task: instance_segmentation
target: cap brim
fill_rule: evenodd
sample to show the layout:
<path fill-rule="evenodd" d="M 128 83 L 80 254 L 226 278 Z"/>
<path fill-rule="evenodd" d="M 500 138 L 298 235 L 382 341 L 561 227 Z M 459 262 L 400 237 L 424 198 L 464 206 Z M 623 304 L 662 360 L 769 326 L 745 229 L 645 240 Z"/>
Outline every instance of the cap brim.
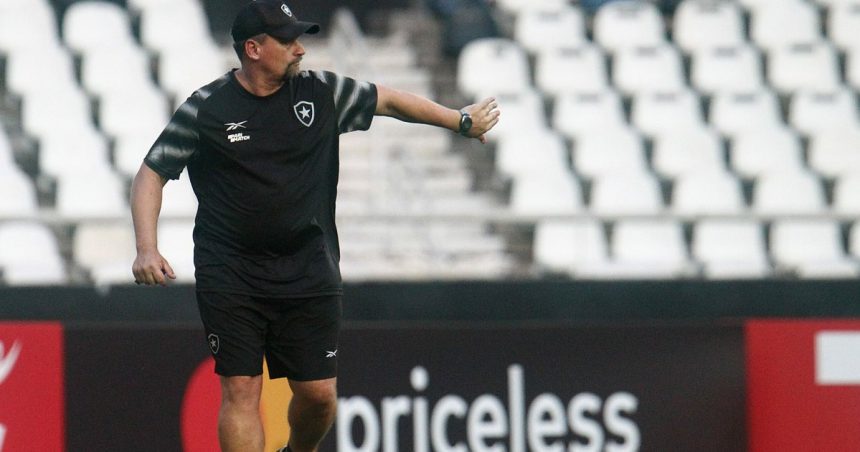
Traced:
<path fill-rule="evenodd" d="M 287 40 L 293 40 L 304 34 L 317 34 L 320 30 L 319 24 L 308 22 L 297 21 L 281 27 L 266 33 L 274 37 Z"/>

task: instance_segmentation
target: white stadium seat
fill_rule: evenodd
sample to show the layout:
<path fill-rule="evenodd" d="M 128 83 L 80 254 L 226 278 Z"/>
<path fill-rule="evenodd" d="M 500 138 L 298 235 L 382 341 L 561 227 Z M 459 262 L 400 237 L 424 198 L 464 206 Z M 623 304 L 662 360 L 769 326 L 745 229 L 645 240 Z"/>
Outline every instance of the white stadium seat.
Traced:
<path fill-rule="evenodd" d="M 536 56 L 535 77 L 535 84 L 543 92 L 554 97 L 570 93 L 589 93 L 605 91 L 609 84 L 609 79 L 604 54 L 596 46 L 585 44 L 575 47 L 559 47 L 542 51 Z"/>
<path fill-rule="evenodd" d="M 553 127 L 569 137 L 575 138 L 581 135 L 593 133 L 611 132 L 628 129 L 620 97 L 613 91 L 602 91 L 593 93 L 571 94 L 562 95 L 556 98 L 553 111 L 552 120 Z"/>
<path fill-rule="evenodd" d="M 803 166 L 802 146 L 799 138 L 796 133 L 787 128 L 772 128 L 763 130 L 755 130 L 742 133 L 736 136 L 732 143 L 730 154 L 731 168 L 742 177 L 755 178 L 767 172 L 801 170 Z"/>
<path fill-rule="evenodd" d="M 769 172 L 761 175 L 757 178 L 753 188 L 752 205 L 754 212 L 765 215 L 820 214 L 824 213 L 826 209 L 826 200 L 823 185 L 817 177 L 807 171 L 796 170 L 785 172 Z"/>
<path fill-rule="evenodd" d="M 663 279 L 684 276 L 692 271 L 680 223 L 669 220 L 625 220 L 615 223 L 612 234 L 611 247 L 612 260 L 608 265 L 600 264 L 581 268 L 582 276 L 604 279 L 628 278 L 633 279 Z"/>
<path fill-rule="evenodd" d="M 688 53 L 720 47 L 731 47 L 740 45 L 745 41 L 742 11 L 736 3 L 723 1 L 701 0 L 688 0 L 680 3 L 675 12 L 673 22 L 673 39 L 679 47 Z"/>
<path fill-rule="evenodd" d="M 835 177 L 845 173 L 860 173 L 860 128 L 835 128 L 816 133 L 810 140 L 808 154 L 809 164 L 811 168 L 827 177 Z"/>
<path fill-rule="evenodd" d="M 102 46 L 135 45 L 132 33 L 130 20 L 126 11 L 117 3 L 89 0 L 72 3 L 66 10 L 62 24 L 62 33 L 63 39 L 70 49 L 78 53 L 85 54 Z"/>
<path fill-rule="evenodd" d="M 623 49 L 646 46 L 657 46 L 665 41 L 663 22 L 663 18 L 656 6 L 649 2 L 626 0 L 607 2 L 599 8 L 594 17 L 593 29 L 595 41 L 608 51 L 613 53 Z"/>
<path fill-rule="evenodd" d="M 668 44 L 645 47 L 641 46 L 623 49 L 616 52 L 613 64 L 612 77 L 613 84 L 625 95 L 633 95 L 645 93 L 678 91 L 685 86 L 683 67 L 680 56 L 676 48 Z"/>
<path fill-rule="evenodd" d="M 851 129 L 859 127 L 857 110 L 858 106 L 855 93 L 848 89 L 841 89 L 837 91 L 802 91 L 797 93 L 792 97 L 788 115 L 789 123 L 803 134 L 812 135 L 829 130 L 838 129 Z"/>
<path fill-rule="evenodd" d="M 672 210 L 677 214 L 690 216 L 707 215 L 737 215 L 745 212 L 745 205 L 740 181 L 731 173 L 727 171 L 715 171 L 711 170 L 698 173 L 689 173 L 679 176 L 675 181 L 672 193 Z"/>
<path fill-rule="evenodd" d="M 529 9 L 521 12 L 516 19 L 514 31 L 514 38 L 528 51 L 532 53 L 540 53 L 554 48 L 578 46 L 586 41 L 585 34 L 585 23 L 581 10 L 571 5 L 565 5 L 564 7 L 543 9 L 539 8 Z"/>
<path fill-rule="evenodd" d="M 0 218 L 5 217 L 25 217 L 37 215 L 38 207 L 37 193 L 33 182 L 29 177 L 12 162 L 0 163 L 0 200 Z"/>
<path fill-rule="evenodd" d="M 496 153 L 496 169 L 503 175 L 515 177 L 520 174 L 544 174 L 557 171 L 567 171 L 569 167 L 569 153 L 563 140 L 557 133 L 549 131 L 527 132 L 506 137 L 498 143 Z"/>
<path fill-rule="evenodd" d="M 57 238 L 46 225 L 34 222 L 9 222 L 0 224 L 0 268 L 3 280 L 10 285 L 55 285 L 67 283 L 68 278 L 64 264 L 61 257 Z"/>
<path fill-rule="evenodd" d="M 703 273 L 706 278 L 711 279 L 759 278 L 767 276 L 770 272 L 770 265 L 768 261 L 763 227 L 756 220 L 703 220 L 696 223 L 693 232 L 691 247 L 692 255 L 703 264 Z"/>
<path fill-rule="evenodd" d="M 860 48 L 860 36 L 857 32 L 860 27 L 860 4 L 855 0 L 840 0 L 828 7 L 827 35 L 831 42 L 839 48 L 847 52 Z"/>
<path fill-rule="evenodd" d="M 739 45 L 731 47 L 721 47 L 697 50 L 692 56 L 691 71 L 691 84 L 697 89 L 706 94 L 732 93 L 757 91 L 763 88 L 764 83 L 761 56 L 754 47 L 747 45 Z"/>
<path fill-rule="evenodd" d="M 855 261 L 849 260 L 842 246 L 842 241 L 838 223 L 827 220 L 781 220 L 774 223 L 771 228 L 770 248 L 775 264 L 795 272 L 802 278 L 813 278 L 856 277 L 860 269 Z"/>
<path fill-rule="evenodd" d="M 194 224 L 193 220 L 165 220 L 159 222 L 157 234 L 159 243 L 159 249 L 174 271 L 176 278 L 176 282 L 190 283 L 195 281 L 195 270 L 193 253 L 194 245 L 192 238 Z"/>
<path fill-rule="evenodd" d="M 724 150 L 719 135 L 712 130 L 698 128 L 687 130 L 678 130 L 655 137 L 652 157 L 654 169 L 664 177 L 673 178 L 689 173 L 696 173 L 710 171 L 717 171 L 726 169 Z"/>
<path fill-rule="evenodd" d="M 546 174 L 521 174 L 514 181 L 511 194 L 511 208 L 514 213 L 528 215 L 569 214 L 580 213 L 583 205 L 581 189 L 578 182 L 573 174 L 567 174 L 556 172 Z"/>
<path fill-rule="evenodd" d="M 600 215 L 648 215 L 659 214 L 664 211 L 660 186 L 655 177 L 645 172 L 634 171 L 632 172 L 615 172 L 599 176 L 593 180 L 589 210 L 593 213 Z"/>
<path fill-rule="evenodd" d="M 535 263 L 542 268 L 550 271 L 563 272 L 575 275 L 578 268 L 584 265 L 604 263 L 608 260 L 608 246 L 605 232 L 601 223 L 592 220 L 572 221 L 548 221 L 540 221 L 536 226 L 535 231 L 533 252 Z"/>
<path fill-rule="evenodd" d="M 833 194 L 833 211 L 838 214 L 860 217 L 860 196 L 856 195 L 860 192 L 860 171 L 852 173 L 845 173 L 839 176 L 834 183 Z"/>
<path fill-rule="evenodd" d="M 500 38 L 484 38 L 472 41 L 464 47 L 458 58 L 458 65 L 457 82 L 460 92 L 474 98 L 479 94 L 519 93 L 527 90 L 530 86 L 529 64 L 525 50 L 514 41 Z"/>
<path fill-rule="evenodd" d="M 135 241 L 132 225 L 124 223 L 115 224 L 109 223 L 93 223 L 83 222 L 76 227 L 72 243 L 72 254 L 76 263 L 84 268 L 97 286 L 102 286 L 114 284 L 131 284 L 134 278 L 131 271 L 132 264 L 136 256 Z"/>
<path fill-rule="evenodd" d="M 620 129 L 616 131 L 599 131 L 582 135 L 575 141 L 573 151 L 573 166 L 577 172 L 589 178 L 593 178 L 616 173 L 645 172 L 647 167 L 644 145 L 641 135 L 630 129 Z"/>
<path fill-rule="evenodd" d="M 818 13 L 814 6 L 802 0 L 780 0 L 775 2 L 771 0 L 770 4 L 754 9 L 751 14 L 750 34 L 753 41 L 765 50 L 772 50 L 784 46 L 814 42 L 820 39 L 821 35 L 820 30 L 821 26 Z"/>
<path fill-rule="evenodd" d="M 765 90 L 740 93 L 721 93 L 714 97 L 711 102 L 709 118 L 710 123 L 722 134 L 732 137 L 744 132 L 766 130 L 772 128 L 780 128 L 784 127 L 776 96 L 772 92 Z"/>
<path fill-rule="evenodd" d="M 706 128 L 703 117 L 702 108 L 697 94 L 687 89 L 677 91 L 646 93 L 637 95 L 633 100 L 631 116 L 631 122 L 641 131 L 650 137 L 655 138 L 665 134 Z"/>
<path fill-rule="evenodd" d="M 778 91 L 785 93 L 791 93 L 801 90 L 811 90 L 824 91 L 837 89 L 840 83 L 840 73 L 836 52 L 830 44 L 825 42 L 815 42 L 787 46 L 774 49 L 769 53 L 768 71 L 770 84 Z"/>

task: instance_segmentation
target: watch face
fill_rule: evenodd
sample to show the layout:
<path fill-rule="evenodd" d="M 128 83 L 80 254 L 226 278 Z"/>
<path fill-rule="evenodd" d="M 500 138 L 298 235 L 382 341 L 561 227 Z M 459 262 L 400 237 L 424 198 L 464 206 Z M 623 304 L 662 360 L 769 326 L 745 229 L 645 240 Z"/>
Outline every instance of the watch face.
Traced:
<path fill-rule="evenodd" d="M 469 115 L 464 115 L 461 120 L 460 129 L 461 132 L 466 132 L 471 129 L 472 125 L 472 119 Z"/>

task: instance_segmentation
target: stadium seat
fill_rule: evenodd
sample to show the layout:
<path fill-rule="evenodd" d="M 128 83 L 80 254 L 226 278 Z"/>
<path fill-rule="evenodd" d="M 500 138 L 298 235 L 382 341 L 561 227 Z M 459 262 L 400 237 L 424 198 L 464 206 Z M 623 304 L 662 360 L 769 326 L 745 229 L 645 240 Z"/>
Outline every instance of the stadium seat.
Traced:
<path fill-rule="evenodd" d="M 638 171 L 624 172 L 607 173 L 593 179 L 589 209 L 593 213 L 599 215 L 615 215 L 619 216 L 632 215 L 651 215 L 663 213 L 663 202 L 660 187 L 655 177 L 647 173 Z"/>
<path fill-rule="evenodd" d="M 756 49 L 748 45 L 739 45 L 734 47 L 721 47 L 697 50 L 692 56 L 690 80 L 693 87 L 706 94 L 713 95 L 723 93 L 751 92 L 760 90 L 764 85 L 761 57 Z"/>
<path fill-rule="evenodd" d="M 709 121 L 718 131 L 727 136 L 732 137 L 740 133 L 750 131 L 758 131 L 784 127 L 778 103 L 775 95 L 766 89 L 747 93 L 722 93 L 715 96 L 711 103 Z"/>
<path fill-rule="evenodd" d="M 474 98 L 479 94 L 519 93 L 528 90 L 531 84 L 529 64 L 526 53 L 516 42 L 501 38 L 483 38 L 471 42 L 463 49 L 458 58 L 457 79 L 457 84 L 461 93 Z"/>
<path fill-rule="evenodd" d="M 100 168 L 93 168 L 89 172 L 77 174 L 67 174 L 57 180 L 57 186 L 56 207 L 57 213 L 70 220 L 92 218 L 114 218 L 127 216 L 129 212 L 125 185 L 108 166 Z"/>
<path fill-rule="evenodd" d="M 563 9 L 570 5 L 567 0 L 498 0 L 497 3 L 506 12 L 516 15 L 522 12 L 525 12 L 537 9 L 542 10 Z"/>
<path fill-rule="evenodd" d="M 673 186 L 671 207 L 674 212 L 680 215 L 690 216 L 709 215 L 735 215 L 745 213 L 745 205 L 740 181 L 731 173 L 727 171 L 715 171 L 711 170 L 698 173 L 687 173 L 680 176 L 676 179 Z"/>
<path fill-rule="evenodd" d="M 515 214 L 532 215 L 571 214 L 581 212 L 583 203 L 581 189 L 577 180 L 572 173 L 564 174 L 560 172 L 554 172 L 547 174 L 526 174 L 518 175 L 513 184 L 510 203 L 511 209 Z"/>
<path fill-rule="evenodd" d="M 576 139 L 573 149 L 573 166 L 577 172 L 589 178 L 593 178 L 618 172 L 645 172 L 647 167 L 644 145 L 641 136 L 631 129 L 597 132 L 585 134 Z"/>
<path fill-rule="evenodd" d="M 827 209 L 824 188 L 820 180 L 808 171 L 789 171 L 787 172 L 768 172 L 763 174 L 756 179 L 753 189 L 752 199 L 754 212 L 759 214 L 776 216 L 798 214 L 822 214 Z"/>
<path fill-rule="evenodd" d="M 689 173 L 726 170 L 725 154 L 719 135 L 712 130 L 696 128 L 688 130 L 678 130 L 658 136 L 654 139 L 652 160 L 654 169 L 661 175 L 668 178 L 674 178 Z"/>
<path fill-rule="evenodd" d="M 132 94 L 138 91 L 150 88 L 153 84 L 150 74 L 150 64 L 148 55 L 138 47 L 126 45 L 109 46 L 104 45 L 96 49 L 93 49 L 83 56 L 81 68 L 81 82 L 86 91 L 98 97 L 110 96 L 119 93 Z M 123 61 L 122 65 L 116 62 Z"/>
<path fill-rule="evenodd" d="M 772 128 L 764 130 L 744 132 L 736 136 L 732 143 L 730 153 L 731 168 L 742 177 L 753 179 L 767 172 L 800 170 L 804 167 L 801 142 L 797 134 L 787 128 Z"/>
<path fill-rule="evenodd" d="M 705 124 L 698 96 L 690 90 L 684 89 L 679 91 L 669 92 L 659 92 L 638 94 L 633 100 L 631 115 L 631 122 L 646 135 L 653 138 L 666 134 L 705 128 Z"/>
<path fill-rule="evenodd" d="M 814 6 L 802 0 L 780 0 L 776 3 L 771 0 L 770 4 L 753 9 L 751 13 L 750 36 L 757 45 L 768 51 L 781 47 L 818 41 L 821 37 L 821 26 L 818 13 Z"/>
<path fill-rule="evenodd" d="M 845 173 L 860 173 L 860 129 L 854 128 L 835 128 L 817 133 L 810 138 L 808 156 L 810 167 L 826 177 L 836 177 Z"/>
<path fill-rule="evenodd" d="M 582 134 L 612 132 L 628 128 L 620 98 L 615 91 L 601 91 L 596 93 L 566 94 L 560 96 L 555 99 L 552 117 L 552 126 L 565 135 L 572 138 L 576 138 Z M 509 115 L 505 112 L 506 120 Z"/>
<path fill-rule="evenodd" d="M 75 66 L 72 58 L 65 49 L 57 45 L 45 45 L 36 52 L 17 52 L 7 55 L 6 64 L 5 85 L 8 90 L 24 98 L 31 94 L 37 94 L 45 90 L 46 84 L 50 83 L 51 90 L 64 91 L 80 91 L 75 74 Z"/>
<path fill-rule="evenodd" d="M 42 51 L 47 48 L 57 47 L 60 43 L 56 18 L 53 8 L 48 0 L 5 0 L 0 3 L 0 52 L 8 56 Z"/>
<path fill-rule="evenodd" d="M 195 281 L 194 250 L 194 244 L 192 238 L 194 224 L 193 220 L 166 220 L 159 222 L 157 234 L 158 234 L 159 249 L 174 271 L 177 283 L 190 283 Z"/>
<path fill-rule="evenodd" d="M 544 9 L 536 8 L 524 10 L 517 15 L 513 32 L 515 40 L 528 51 L 535 54 L 558 48 L 574 47 L 582 44 L 586 41 L 585 34 L 585 25 L 582 12 L 577 8 L 571 5 L 565 5 L 565 7 Z"/>
<path fill-rule="evenodd" d="M 740 220 L 702 220 L 696 223 L 692 235 L 691 249 L 693 257 L 703 264 L 703 275 L 709 279 L 763 278 L 770 274 L 770 265 L 768 261 L 764 233 L 762 226 L 754 220 L 738 219 Z"/>
<path fill-rule="evenodd" d="M 86 0 L 73 3 L 66 9 L 62 24 L 62 34 L 63 40 L 72 51 L 81 54 L 87 54 L 91 51 L 100 47 L 125 45 L 130 46 L 136 46 L 133 36 L 129 17 L 124 8 L 116 3 L 101 1 Z"/>
<path fill-rule="evenodd" d="M 639 47 L 658 46 L 665 42 L 663 18 L 656 6 L 651 3 L 631 0 L 620 0 L 606 3 L 597 10 L 593 23 L 594 39 L 598 44 L 611 53 L 624 49 Z"/>
<path fill-rule="evenodd" d="M 668 44 L 663 44 L 658 46 L 625 48 L 616 52 L 613 63 L 612 78 L 613 83 L 624 95 L 632 95 L 657 92 L 675 92 L 685 87 L 684 74 L 681 59 L 676 48 Z"/>
<path fill-rule="evenodd" d="M 0 218 L 7 217 L 24 217 L 35 216 L 38 211 L 38 202 L 36 189 L 31 179 L 11 161 L 0 162 L 0 200 Z"/>
<path fill-rule="evenodd" d="M 822 219 L 811 220 L 782 220 L 774 222 L 771 228 L 770 243 L 770 249 L 775 264 L 796 273 L 803 278 L 857 277 L 859 268 L 857 263 L 848 258 L 842 246 L 842 240 L 838 222 Z"/>
<path fill-rule="evenodd" d="M 827 22 L 827 35 L 830 41 L 837 47 L 847 52 L 860 48 L 860 36 L 857 32 L 860 27 L 860 4 L 854 0 L 836 0 L 828 7 Z"/>
<path fill-rule="evenodd" d="M 673 16 L 673 40 L 681 49 L 690 54 L 718 47 L 732 47 L 739 46 L 745 42 L 742 10 L 733 2 L 717 2 L 710 0 L 688 0 L 680 3 Z"/>
<path fill-rule="evenodd" d="M 209 51 L 215 44 L 211 36 L 207 17 L 203 7 L 203 2 L 182 0 L 182 1 L 153 3 L 140 10 L 140 38 L 142 46 L 157 54 L 175 48 L 177 43 L 181 43 L 186 55 L 192 55 L 198 51 Z"/>
<path fill-rule="evenodd" d="M 858 106 L 854 91 L 847 89 L 843 89 L 836 91 L 806 91 L 798 92 L 792 97 L 788 115 L 789 123 L 800 132 L 809 135 L 813 135 L 830 129 L 850 129 L 859 127 L 857 110 Z"/>
<path fill-rule="evenodd" d="M 158 57 L 158 77 L 159 85 L 173 97 L 176 106 L 185 101 L 194 91 L 221 76 L 228 70 L 228 65 L 222 53 L 214 48 L 203 47 L 190 54 L 186 51 L 169 48 L 162 50 Z"/>
<path fill-rule="evenodd" d="M 23 130 L 32 136 L 40 138 L 55 134 L 66 135 L 93 128 L 92 118 L 89 101 L 80 89 L 64 87 L 57 87 L 57 89 L 47 89 L 31 93 L 23 100 L 21 116 Z"/>
<path fill-rule="evenodd" d="M 47 226 L 41 223 L 24 221 L 0 223 L 0 267 L 3 279 L 8 285 L 54 285 L 63 284 L 68 281 L 66 270 L 61 257 L 57 238 Z"/>
<path fill-rule="evenodd" d="M 102 98 L 99 104 L 98 118 L 100 126 L 105 133 L 113 137 L 136 136 L 149 137 L 150 141 L 154 141 L 170 119 L 169 106 L 162 93 L 153 86 L 147 88 L 141 87 L 133 91 L 117 92 Z"/>
<path fill-rule="evenodd" d="M 584 276 L 605 279 L 660 279 L 680 277 L 690 274 L 692 270 L 683 236 L 681 224 L 671 220 L 624 220 L 614 224 L 610 247 L 612 259 L 610 265 L 583 266 L 579 273 Z"/>
<path fill-rule="evenodd" d="M 769 53 L 768 72 L 770 85 L 780 92 L 788 94 L 803 90 L 829 91 L 837 89 L 840 83 L 840 72 L 836 52 L 830 44 L 823 41 L 811 43 L 797 44 L 774 49 Z"/>
<path fill-rule="evenodd" d="M 548 131 L 528 132 L 523 130 L 523 133 L 509 136 L 499 142 L 496 151 L 496 168 L 501 174 L 511 177 L 526 173 L 539 174 L 557 171 L 567 171 L 570 165 L 569 160 L 569 153 L 565 144 L 561 137 L 554 132 Z"/>
<path fill-rule="evenodd" d="M 67 174 L 83 174 L 90 171 L 94 168 L 104 168 L 111 164 L 108 153 L 108 144 L 105 138 L 93 128 L 86 128 L 74 132 L 61 134 L 52 134 L 40 140 L 38 156 L 39 170 L 41 174 L 56 178 L 60 178 Z"/>
<path fill-rule="evenodd" d="M 592 220 L 570 221 L 562 221 L 546 220 L 536 224 L 533 246 L 533 257 L 535 262 L 540 268 L 548 271 L 571 274 L 575 275 L 578 268 L 582 265 L 604 263 L 608 260 L 608 247 L 603 225 L 597 221 Z"/>
<path fill-rule="evenodd" d="M 133 282 L 134 278 L 131 271 L 132 264 L 136 256 L 135 239 L 132 225 L 124 223 L 91 223 L 85 222 L 78 225 L 75 229 L 72 245 L 72 252 L 75 262 L 86 270 L 95 285 L 102 286 L 117 284 L 129 284 Z M 104 246 L 107 242 L 111 246 Z"/>
<path fill-rule="evenodd" d="M 551 96 L 559 96 L 571 93 L 591 93 L 605 91 L 609 84 L 609 79 L 604 55 L 597 47 L 589 44 L 585 44 L 575 47 L 559 47 L 542 51 L 536 56 L 535 75 L 535 84 L 543 92 Z"/>
<path fill-rule="evenodd" d="M 845 173 L 839 176 L 835 181 L 833 191 L 833 211 L 838 214 L 860 217 L 860 196 L 856 195 L 860 192 L 860 171 L 854 170 L 858 172 L 850 173 Z"/>

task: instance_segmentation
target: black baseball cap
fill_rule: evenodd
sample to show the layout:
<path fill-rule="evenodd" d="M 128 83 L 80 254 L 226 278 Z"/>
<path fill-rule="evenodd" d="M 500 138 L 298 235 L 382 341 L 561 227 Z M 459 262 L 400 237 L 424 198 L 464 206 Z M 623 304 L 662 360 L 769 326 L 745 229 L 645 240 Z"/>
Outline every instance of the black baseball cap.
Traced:
<path fill-rule="evenodd" d="M 277 38 L 289 41 L 297 38 L 305 33 L 314 34 L 320 32 L 320 26 L 315 23 L 299 21 L 286 4 L 278 0 L 254 0 L 246 5 L 237 15 L 232 26 L 231 34 L 235 42 L 240 42 L 259 34 L 265 33 Z"/>

